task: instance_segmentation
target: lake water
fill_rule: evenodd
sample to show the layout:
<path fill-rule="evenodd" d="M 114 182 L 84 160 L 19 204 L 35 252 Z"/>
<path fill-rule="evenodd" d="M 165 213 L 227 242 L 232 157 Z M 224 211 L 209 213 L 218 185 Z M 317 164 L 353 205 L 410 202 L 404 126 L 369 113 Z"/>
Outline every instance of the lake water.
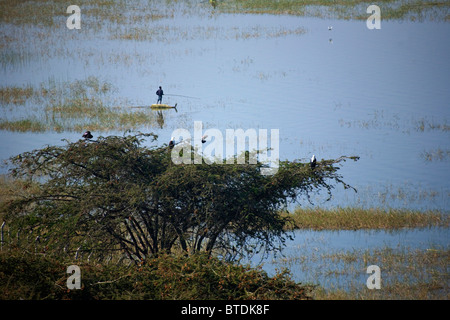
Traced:
<path fill-rule="evenodd" d="M 443 262 L 432 265 L 421 264 L 425 259 L 415 255 L 420 254 L 443 252 L 449 249 L 450 230 L 446 228 L 434 228 L 407 229 L 390 231 L 382 230 L 352 230 L 330 231 L 296 230 L 294 234 L 294 239 L 288 242 L 282 252 L 275 255 L 264 256 L 258 255 L 252 256 L 250 260 L 244 259 L 242 263 L 254 266 L 260 265 L 269 275 L 274 275 L 286 267 L 295 281 L 303 283 L 315 284 L 327 289 L 336 288 L 347 290 L 351 288 L 361 290 L 366 289 L 367 267 L 374 264 L 380 268 L 384 285 L 394 281 L 408 283 L 416 281 L 430 281 L 432 274 L 448 275 L 448 258 L 443 257 Z M 444 275 L 444 295 L 448 293 L 449 284 Z"/>
<path fill-rule="evenodd" d="M 156 102 L 155 91 L 160 84 L 165 91 L 164 103 L 178 103 L 178 109 L 164 111 L 164 127 L 143 127 L 141 131 L 152 131 L 160 135 L 160 143 L 167 143 L 176 127 L 193 131 L 194 121 L 202 121 L 204 131 L 214 127 L 225 134 L 225 129 L 278 129 L 280 134 L 279 149 L 280 159 L 302 159 L 306 162 L 314 153 L 318 159 L 336 158 L 342 155 L 358 155 L 361 161 L 345 163 L 342 168 L 343 180 L 358 189 L 358 193 L 336 189 L 332 201 L 325 203 L 320 195 L 313 201 L 316 206 L 376 206 L 447 210 L 449 202 L 450 154 L 449 108 L 450 94 L 448 77 L 450 73 L 449 48 L 450 23 L 440 22 L 383 21 L 381 30 L 368 30 L 364 21 L 345 21 L 286 16 L 219 14 L 204 5 L 188 14 L 175 11 L 173 17 L 148 22 L 144 25 L 158 31 L 156 36 L 142 40 L 121 40 L 120 28 L 111 23 L 91 30 L 88 23 L 79 30 L 67 30 L 64 19 L 59 19 L 61 25 L 47 29 L 30 25 L 25 27 L 2 24 L 2 33 L 17 41 L 8 42 L 3 48 L 3 56 L 18 54 L 18 58 L 2 62 L 0 86 L 31 86 L 35 88 L 50 81 L 61 82 L 80 80 L 92 76 L 110 83 L 117 89 L 108 98 L 123 107 L 146 105 Z M 15 133 L 1 130 L 0 159 L 49 144 L 61 144 L 61 138 L 78 139 L 82 132 Z M 2 118 L 14 119 L 14 108 L 3 106 Z M 124 134 L 121 130 L 93 134 Z M 45 30 L 49 31 L 47 37 L 42 36 Z M 31 103 L 30 108 L 40 109 Z"/>

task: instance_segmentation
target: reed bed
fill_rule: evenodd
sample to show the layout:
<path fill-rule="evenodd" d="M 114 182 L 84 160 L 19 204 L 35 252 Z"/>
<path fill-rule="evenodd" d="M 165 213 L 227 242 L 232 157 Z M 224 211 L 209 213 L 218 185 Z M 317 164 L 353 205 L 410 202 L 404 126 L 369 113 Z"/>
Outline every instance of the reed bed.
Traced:
<path fill-rule="evenodd" d="M 20 87 L 16 86 L 11 86 L 13 87 L 6 87 L 0 88 L 0 105 L 12 104 L 16 105 L 20 104 L 24 104 L 26 100 L 27 100 L 35 95 L 34 90 L 31 86 Z"/>
<path fill-rule="evenodd" d="M 309 16 L 323 18 L 351 19 L 364 20 L 368 18 L 366 11 L 367 7 L 374 3 L 364 0 L 281 0 L 277 1 L 255 0 L 233 0 L 220 3 L 219 9 L 225 12 L 232 13 L 261 14 L 285 15 Z M 444 1 L 436 1 L 428 0 L 424 1 L 414 0 L 382 0 L 375 3 L 382 8 L 382 16 L 384 20 L 417 20 L 428 19 L 448 21 L 450 18 L 448 11 L 450 4 Z"/>
<path fill-rule="evenodd" d="M 25 106 L 27 102 L 35 102 L 36 113 L 31 113 L 29 108 L 13 114 L 17 118 L 9 118 L 5 117 L 0 120 L 0 129 L 16 132 L 79 131 L 89 130 L 100 132 L 106 132 L 114 130 L 124 131 L 125 130 L 157 126 L 157 117 L 150 111 L 132 109 L 127 106 L 126 102 L 113 100 L 109 97 L 115 89 L 110 83 L 102 81 L 95 77 L 89 77 L 86 79 L 69 82 L 57 83 L 51 81 L 41 84 L 39 88 L 25 87 L 5 87 L 0 89 L 2 95 L 0 106 L 4 109 L 9 105 Z"/>
<path fill-rule="evenodd" d="M 407 248 L 394 248 L 386 247 L 373 250 L 354 250 L 350 252 L 343 252 L 321 255 L 319 265 L 323 266 L 315 268 L 319 271 L 317 277 L 324 276 L 331 283 L 341 276 L 341 283 L 345 283 L 345 286 L 339 285 L 331 285 L 327 287 L 320 286 L 314 292 L 314 299 L 338 300 L 342 299 L 373 300 L 409 299 L 416 300 L 426 300 L 449 299 L 450 295 L 448 277 L 448 263 L 450 256 L 450 251 L 446 248 L 431 248 L 423 250 Z M 379 266 L 381 271 L 381 289 L 368 289 L 365 282 L 368 276 L 366 272 L 367 266 L 373 264 Z"/>
<path fill-rule="evenodd" d="M 308 209 L 298 208 L 293 213 L 287 215 L 293 219 L 295 228 L 300 229 L 325 230 L 347 230 L 370 229 L 387 229 L 416 228 L 437 226 L 442 227 L 448 227 L 450 219 L 448 214 L 435 211 L 418 211 L 403 209 L 382 209 L 374 208 L 370 209 L 354 208 L 344 208 L 326 209 L 318 208 Z"/>

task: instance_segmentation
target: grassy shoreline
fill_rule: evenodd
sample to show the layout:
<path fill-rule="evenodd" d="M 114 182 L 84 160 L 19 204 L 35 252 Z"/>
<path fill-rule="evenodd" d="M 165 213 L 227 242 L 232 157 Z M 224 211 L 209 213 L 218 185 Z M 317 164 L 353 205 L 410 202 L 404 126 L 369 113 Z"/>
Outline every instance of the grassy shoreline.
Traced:
<path fill-rule="evenodd" d="M 293 223 L 293 229 L 330 230 L 347 230 L 370 229 L 386 229 L 391 230 L 405 228 L 442 227 L 449 227 L 450 217 L 448 214 L 436 211 L 420 211 L 405 209 L 392 209 L 372 208 L 368 209 L 347 207 L 343 208 L 328 209 L 316 208 L 307 209 L 297 208 L 292 214 L 284 214 L 292 219 Z"/>

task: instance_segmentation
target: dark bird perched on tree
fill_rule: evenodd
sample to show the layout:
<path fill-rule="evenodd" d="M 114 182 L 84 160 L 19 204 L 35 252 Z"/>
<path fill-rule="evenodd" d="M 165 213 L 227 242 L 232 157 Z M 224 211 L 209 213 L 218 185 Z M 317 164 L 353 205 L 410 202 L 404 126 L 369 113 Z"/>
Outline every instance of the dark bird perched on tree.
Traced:
<path fill-rule="evenodd" d="M 25 196 L 2 203 L 0 213 L 7 212 L 8 220 L 23 226 L 46 230 L 49 222 L 54 226 L 51 233 L 42 234 L 41 245 L 49 245 L 49 254 L 60 252 L 57 245 L 64 239 L 74 248 L 84 247 L 87 234 L 91 236 L 88 243 L 106 250 L 120 248 L 119 254 L 124 254 L 137 264 L 151 252 L 164 252 L 205 253 L 211 257 L 219 250 L 225 259 L 236 258 L 256 251 L 267 254 L 282 250 L 285 241 L 290 239 L 289 222 L 281 213 L 286 203 L 309 197 L 323 190 L 331 200 L 333 187 L 338 185 L 356 190 L 344 182 L 340 172 L 340 164 L 350 158 L 356 161 L 358 157 L 341 157 L 337 159 L 321 160 L 313 172 L 307 172 L 305 160 L 302 165 L 297 161 L 283 161 L 283 169 L 272 175 L 263 175 L 259 169 L 266 165 L 262 162 L 244 166 L 237 163 L 226 165 L 210 165 L 206 160 L 192 167 L 175 165 L 166 140 L 165 149 L 153 144 L 157 136 L 151 133 L 132 135 L 98 137 L 99 142 L 68 141 L 62 146 L 47 146 L 42 149 L 21 153 L 22 161 L 12 157 L 7 163 L 13 178 L 30 177 L 37 186 Z M 175 144 L 188 143 L 184 151 L 189 152 L 187 159 L 194 160 L 195 150 L 188 139 L 182 141 L 176 136 Z M 93 259 L 102 258 L 102 254 L 95 253 Z M 199 209 L 194 218 L 191 208 Z M 238 247 L 238 252 L 232 252 L 231 245 Z M 224 205 L 228 210 L 231 214 L 224 214 Z M 229 238 L 237 243 L 229 244 Z M 197 145 L 201 140 L 195 137 Z M 73 223 L 78 216 L 80 221 Z M 131 216 L 132 220 L 123 220 Z"/>
<path fill-rule="evenodd" d="M 90 131 L 87 131 L 81 136 L 86 139 L 90 139 L 93 138 L 93 137 Z"/>
<path fill-rule="evenodd" d="M 313 155 L 310 161 L 310 165 L 312 169 L 314 169 L 316 165 L 316 159 L 315 155 Z"/>
<path fill-rule="evenodd" d="M 174 139 L 175 141 L 175 139 L 176 138 L 172 137 L 169 143 L 169 148 L 172 149 L 174 147 L 175 143 Z"/>

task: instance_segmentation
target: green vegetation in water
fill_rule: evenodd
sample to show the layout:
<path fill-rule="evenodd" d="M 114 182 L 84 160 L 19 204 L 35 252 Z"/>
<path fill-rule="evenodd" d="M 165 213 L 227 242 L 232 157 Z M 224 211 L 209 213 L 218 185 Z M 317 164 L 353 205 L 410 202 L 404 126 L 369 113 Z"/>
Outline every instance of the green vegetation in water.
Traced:
<path fill-rule="evenodd" d="M 227 262 L 202 254 L 189 256 L 163 254 L 144 260 L 138 265 L 127 266 L 113 263 L 100 264 L 92 262 L 76 260 L 67 260 L 16 250 L 0 252 L 0 299 L 5 300 L 111 300 L 192 300 L 264 299 L 295 300 L 310 299 L 311 287 L 295 283 L 285 271 L 270 277 L 262 270 Z M 68 290 L 66 283 L 68 276 L 66 272 L 67 266 L 77 264 L 82 271 L 82 290 Z"/>
<path fill-rule="evenodd" d="M 143 23 L 175 18 L 179 14 L 190 16 L 200 14 L 210 14 L 210 10 L 198 10 L 210 8 L 208 1 L 199 2 L 194 0 L 183 1 L 182 6 L 179 1 L 165 1 L 163 6 L 159 0 L 139 1 L 109 1 L 89 0 L 82 3 L 82 14 L 87 17 L 95 17 L 95 19 L 85 19 L 83 23 L 86 29 L 97 30 L 114 25 L 139 27 Z M 229 0 L 225 1 L 215 1 L 214 14 L 223 13 L 293 15 L 341 19 L 367 19 L 366 8 L 375 3 L 365 0 L 280 0 L 276 1 L 266 0 Z M 29 24 L 36 26 L 52 27 L 64 21 L 69 15 L 64 11 L 68 6 L 66 2 L 61 0 L 52 0 L 40 2 L 38 11 L 34 2 L 25 2 L 17 0 L 3 1 L 0 13 L 0 22 L 18 25 Z M 381 9 L 383 19 L 409 19 L 413 20 L 430 19 L 449 21 L 450 17 L 449 11 L 450 5 L 448 1 L 425 0 L 381 0 L 376 3 Z M 132 37 L 142 37 L 136 33 L 149 34 L 143 30 L 137 30 L 126 33 Z"/>
<path fill-rule="evenodd" d="M 330 300 L 392 300 L 405 299 L 424 300 L 449 299 L 448 264 L 450 252 L 447 248 L 429 248 L 424 250 L 407 248 L 396 248 L 384 247 L 379 249 L 369 250 L 357 250 L 317 254 L 311 257 L 292 257 L 285 260 L 281 265 L 298 266 L 305 268 L 309 265 L 316 266 L 306 271 L 310 279 L 302 281 L 316 283 L 315 279 L 322 279 L 312 294 L 313 298 L 319 300 L 325 299 Z M 367 277 L 366 270 L 369 265 L 376 265 L 380 267 L 381 273 L 381 289 L 367 289 L 366 282 Z"/>
<path fill-rule="evenodd" d="M 237 13 L 265 14 L 310 16 L 314 17 L 340 19 L 367 19 L 369 15 L 366 12 L 367 7 L 375 3 L 370 1 L 358 0 L 281 0 L 277 1 L 257 0 L 231 0 L 229 1 L 223 1 L 218 8 L 224 12 Z M 449 11 L 450 5 L 448 1 L 436 1 L 430 0 L 426 1 L 412 0 L 381 0 L 376 3 L 381 9 L 382 19 L 409 19 L 413 20 L 426 18 L 448 20 L 450 19 Z"/>
<path fill-rule="evenodd" d="M 5 130 L 15 132 L 44 132 L 49 130 L 49 126 L 42 122 L 38 120 L 34 119 L 24 119 L 20 120 L 11 120 L 13 121 L 5 120 L 0 120 L 0 130 Z M 53 125 L 53 129 L 58 132 L 62 131 L 61 127 Z"/>
<path fill-rule="evenodd" d="M 294 220 L 294 228 L 301 229 L 324 230 L 346 230 L 369 229 L 388 229 L 386 230 L 405 228 L 414 228 L 438 226 L 443 227 L 448 227 L 450 220 L 448 214 L 432 211 L 423 212 L 403 209 L 375 209 L 345 208 L 328 209 L 314 208 L 309 209 L 297 208 L 293 214 L 286 214 Z"/>
<path fill-rule="evenodd" d="M 36 26 L 52 27 L 62 22 L 70 15 L 65 12 L 67 8 L 70 4 L 62 0 L 52 0 L 40 1 L 39 6 L 34 2 L 28 2 L 17 0 L 9 0 L 7 1 L 2 1 L 2 9 L 0 12 L 0 21 L 3 23 L 9 23 L 18 25 L 29 24 Z M 128 1 L 109 1 L 89 0 L 84 2 L 79 6 L 83 9 L 82 14 L 87 16 L 96 17 L 97 18 L 89 21 L 89 28 L 95 25 L 99 26 L 106 21 L 110 21 L 117 22 L 124 21 L 125 17 L 118 13 L 124 12 Z"/>
<path fill-rule="evenodd" d="M 4 87 L 0 89 L 1 95 L 0 106 L 5 112 L 13 105 L 17 114 L 24 114 L 18 119 L 8 119 L 4 116 L 0 121 L 0 129 L 5 130 L 22 132 L 71 131 L 80 131 L 89 130 L 99 132 L 104 132 L 115 130 L 121 131 L 140 128 L 144 126 L 155 126 L 158 122 L 156 115 L 150 111 L 146 111 L 133 109 L 128 106 L 111 106 L 108 98 L 114 89 L 110 83 L 101 81 L 95 77 L 89 77 L 86 79 L 56 84 L 53 80 L 46 84 L 41 84 L 40 88 L 24 87 Z M 30 104 L 35 106 L 30 109 Z"/>
<path fill-rule="evenodd" d="M 20 87 L 15 86 L 11 87 L 6 87 L 0 88 L 0 104 L 2 105 L 11 104 L 18 105 L 23 104 L 29 99 L 35 95 L 34 89 L 30 86 L 24 87 Z"/>
<path fill-rule="evenodd" d="M 259 197 L 260 187 L 232 188 L 242 186 L 235 179 L 242 176 L 247 184 L 258 178 L 257 185 L 268 189 L 268 194 L 284 197 L 286 193 L 276 191 L 319 176 L 330 175 L 343 184 L 339 175 L 334 176 L 334 162 L 330 161 L 318 166 L 314 176 L 306 163 L 283 163 L 278 174 L 266 178 L 244 166 L 169 166 L 167 147 L 150 149 L 140 146 L 139 136 L 101 138 L 97 144 L 81 141 L 62 147 L 49 147 L 20 155 L 10 159 L 14 169 L 15 180 L 4 177 L 0 184 L 2 195 L 1 202 L 8 233 L 1 256 L 0 272 L 9 276 L 0 279 L 3 299 L 272 299 L 318 299 L 425 298 L 442 298 L 449 290 L 441 280 L 446 278 L 446 270 L 441 268 L 448 260 L 448 251 L 431 247 L 426 253 L 382 250 L 346 252 L 327 252 L 311 258 L 300 254 L 286 258 L 280 263 L 290 267 L 300 264 L 318 275 L 326 277 L 364 275 L 367 264 L 377 264 L 383 269 L 395 270 L 383 276 L 382 291 L 361 291 L 361 283 L 354 284 L 350 291 L 339 288 L 322 289 L 310 280 L 300 282 L 313 284 L 305 286 L 292 280 L 285 271 L 272 277 L 260 271 L 226 262 L 204 253 L 209 247 L 194 245 L 203 239 L 211 239 L 226 211 L 220 208 L 217 216 L 212 210 L 231 194 L 236 198 L 227 203 L 228 217 L 233 219 L 227 226 L 215 252 L 234 252 L 243 248 L 227 247 L 226 240 L 235 235 L 242 237 L 244 247 L 250 244 L 248 237 L 270 242 L 282 234 L 281 229 L 289 224 L 287 217 L 280 216 L 276 226 L 267 205 L 262 204 L 261 208 L 268 216 L 271 228 L 259 221 L 263 213 L 246 210 L 249 200 L 266 199 Z M 397 212 L 384 213 L 370 210 L 364 215 L 363 209 L 340 209 L 332 213 L 311 212 L 308 220 L 328 221 L 328 225 L 345 229 L 352 223 L 351 228 L 360 228 L 363 223 L 378 221 L 368 228 L 441 225 L 448 226 L 447 216 L 438 215 L 429 220 L 420 215 Z M 76 264 L 83 268 L 83 290 L 68 292 L 64 286 L 67 275 L 64 268 L 73 263 L 73 256 L 77 256 Z M 162 228 L 156 235 L 158 240 L 153 246 L 145 228 L 145 222 Z M 153 216 L 152 202 L 143 195 L 151 196 L 155 192 L 161 202 Z M 310 259 L 325 261 L 326 268 L 311 268 Z M 408 278 L 394 279 L 413 266 L 415 272 Z M 213 195 L 215 206 L 207 205 L 204 194 Z M 122 248 L 117 243 L 127 231 L 130 235 Z M 148 254 L 161 244 L 168 244 L 156 254 Z M 26 265 L 30 272 L 20 273 L 15 271 Z M 185 209 L 173 215 L 172 203 L 176 211 L 182 204 Z M 37 274 L 45 275 L 37 281 L 28 280 Z M 234 183 L 218 183 L 228 176 Z M 123 253 L 134 252 L 137 261 Z M 39 183 L 40 176 L 49 178 L 46 182 Z M 337 270 L 330 267 L 336 263 L 340 265 Z M 41 240 L 38 244 L 34 240 L 38 234 Z M 161 254 L 172 249 L 171 255 Z M 126 243 L 134 241 L 127 249 Z M 222 190 L 227 185 L 231 190 Z M 317 229 L 324 229 L 324 223 Z M 301 192 L 313 192 L 308 189 Z"/>

